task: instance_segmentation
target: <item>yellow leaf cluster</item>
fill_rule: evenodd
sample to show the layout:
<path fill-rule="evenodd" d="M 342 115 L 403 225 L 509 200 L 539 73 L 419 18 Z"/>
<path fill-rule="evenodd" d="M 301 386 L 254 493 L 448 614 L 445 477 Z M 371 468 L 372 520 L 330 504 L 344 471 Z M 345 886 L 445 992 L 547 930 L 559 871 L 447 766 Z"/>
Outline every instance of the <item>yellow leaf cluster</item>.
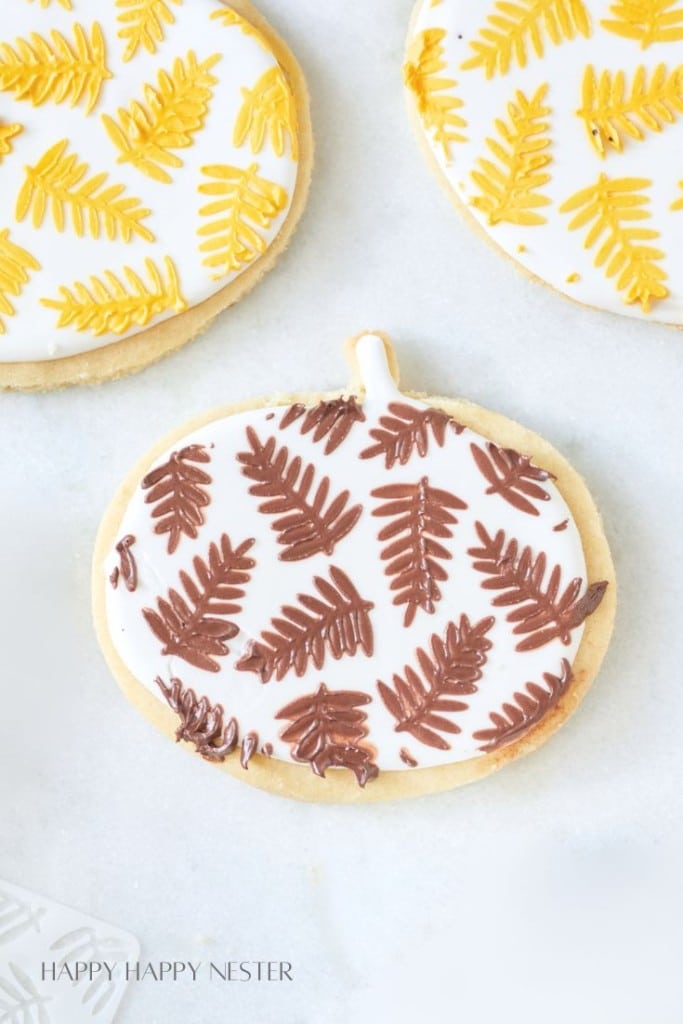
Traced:
<path fill-rule="evenodd" d="M 179 168 L 184 162 L 172 151 L 193 145 L 193 136 L 203 128 L 216 80 L 210 71 L 222 57 L 218 53 L 199 63 L 194 52 L 190 50 L 185 59 L 177 58 L 170 73 L 163 70 L 159 72 L 157 87 L 148 83 L 144 87 L 145 104 L 132 100 L 128 109 L 118 108 L 118 121 L 107 115 L 102 116 L 103 123 L 110 138 L 119 151 L 118 163 L 129 163 L 156 181 L 167 183 L 173 181 L 166 168 Z"/>
<path fill-rule="evenodd" d="M 9 296 L 20 297 L 25 285 L 29 280 L 29 272 L 39 270 L 40 265 L 31 254 L 11 241 L 8 228 L 0 231 L 0 314 L 11 316 L 16 312 Z M 0 318 L 0 334 L 4 334 L 6 329 L 1 315 Z"/>
<path fill-rule="evenodd" d="M 626 76 L 623 71 L 612 72 L 605 69 L 598 77 L 592 65 L 587 67 L 584 74 L 582 92 L 582 107 L 577 113 L 584 123 L 589 138 L 599 154 L 604 156 L 608 147 L 620 152 L 623 147 L 622 134 L 638 141 L 645 139 L 645 131 L 660 132 L 665 125 L 674 123 L 678 114 L 683 114 L 683 65 L 668 74 L 665 64 L 658 64 L 649 77 L 643 64 L 637 67 L 631 87 L 627 89 Z"/>
<path fill-rule="evenodd" d="M 452 144 L 468 141 L 463 131 L 467 126 L 466 120 L 459 112 L 464 106 L 463 101 L 451 93 L 458 84 L 455 80 L 442 75 L 447 66 L 444 56 L 444 42 L 447 33 L 444 29 L 432 28 L 421 32 L 411 44 L 403 71 L 405 85 L 414 94 L 418 113 L 426 131 L 443 150 L 445 158 L 450 160 Z"/>
<path fill-rule="evenodd" d="M 121 27 L 117 35 L 126 42 L 126 47 L 123 57 L 124 62 L 130 61 L 142 47 L 149 53 L 156 53 L 158 44 L 164 40 L 164 24 L 171 25 L 175 22 L 175 16 L 169 5 L 171 3 L 178 5 L 183 0 L 116 0 L 116 6 L 119 10 L 118 20 Z"/>
<path fill-rule="evenodd" d="M 41 228 L 46 211 L 50 209 L 54 225 L 58 231 L 64 232 L 68 217 L 77 236 L 88 235 L 96 240 L 104 234 L 111 240 L 119 238 L 128 243 L 135 236 L 150 242 L 154 240 L 153 234 L 142 222 L 152 211 L 141 206 L 139 199 L 126 196 L 124 186 L 120 184 L 107 184 L 108 176 L 104 171 L 88 178 L 88 164 L 79 161 L 76 155 L 67 153 L 68 141 L 62 140 L 46 151 L 35 166 L 26 168 L 26 176 L 16 203 L 16 219 L 21 222 L 30 212 L 34 228 Z"/>
<path fill-rule="evenodd" d="M 227 27 L 236 26 L 240 28 L 243 33 L 256 39 L 263 49 L 270 50 L 260 32 L 249 22 L 242 16 L 231 8 L 226 7 L 215 10 L 211 15 L 211 19 L 219 21 Z"/>
<path fill-rule="evenodd" d="M 601 25 L 610 32 L 623 38 L 632 39 L 639 42 L 643 50 L 655 43 L 683 41 L 683 9 L 678 0 L 623 0 L 611 5 L 610 10 L 613 18 L 601 20 Z"/>
<path fill-rule="evenodd" d="M 286 190 L 258 175 L 259 165 L 254 163 L 245 169 L 226 165 L 205 166 L 201 171 L 209 180 L 199 186 L 200 194 L 213 197 L 212 201 L 200 209 L 200 216 L 207 218 L 207 222 L 201 226 L 198 233 L 202 241 L 199 248 L 206 256 L 203 263 L 215 272 L 214 279 L 218 280 L 252 262 L 267 250 L 269 244 L 258 229 L 269 229 L 277 217 L 286 209 L 288 198 Z"/>
<path fill-rule="evenodd" d="M 83 26 L 77 23 L 73 27 L 74 39 L 71 44 L 60 32 L 53 30 L 48 38 L 32 32 L 29 39 L 18 38 L 13 45 L 0 43 L 0 91 L 12 91 L 17 99 L 30 101 L 35 107 L 47 102 L 62 103 L 68 102 L 72 107 L 84 101 L 86 113 L 90 113 L 98 102 L 103 84 L 112 74 L 107 67 L 104 36 L 98 23 L 93 23 L 89 34 Z"/>
<path fill-rule="evenodd" d="M 95 338 L 107 333 L 124 334 L 134 326 L 146 327 L 154 317 L 166 312 L 181 312 L 187 308 L 187 302 L 182 296 L 176 268 L 170 257 L 166 257 L 164 263 L 166 278 L 151 259 L 144 261 L 149 283 L 145 283 L 141 276 L 128 266 L 123 268 L 122 275 L 106 270 L 102 277 L 91 276 L 88 285 L 77 281 L 72 288 L 59 287 L 59 299 L 41 299 L 42 306 L 59 311 L 58 328 L 72 326 L 79 332 L 89 331 Z"/>
<path fill-rule="evenodd" d="M 481 191 L 472 200 L 472 205 L 487 215 L 489 224 L 493 225 L 504 222 L 525 226 L 533 226 L 545 223 L 547 218 L 537 212 L 538 208 L 549 205 L 551 200 L 539 190 L 551 180 L 546 168 L 553 162 L 549 150 L 551 143 L 548 133 L 550 109 L 545 104 L 548 86 L 544 83 L 530 99 L 518 90 L 514 100 L 507 105 L 508 119 L 495 121 L 497 136 L 487 138 L 486 143 L 492 158 L 482 157 L 478 159 L 478 169 L 471 172 L 472 179 Z"/>
<path fill-rule="evenodd" d="M 276 155 L 282 158 L 288 142 L 293 161 L 298 159 L 298 123 L 295 98 L 284 72 L 280 66 L 275 66 L 263 74 L 252 89 L 242 88 L 243 101 L 235 123 L 233 136 L 235 146 L 241 147 L 248 138 L 252 153 L 261 152 L 267 136 Z"/>
<path fill-rule="evenodd" d="M 652 216 L 647 207 L 650 201 L 644 191 L 653 184 L 648 178 L 610 178 L 602 173 L 595 184 L 574 194 L 560 208 L 560 212 L 575 214 L 568 226 L 571 231 L 589 227 L 584 243 L 585 249 L 592 249 L 599 244 L 594 261 L 596 267 L 604 267 L 605 276 L 616 279 L 616 286 L 627 304 L 639 302 L 644 312 L 650 312 L 652 302 L 666 298 L 670 292 L 664 283 L 669 275 L 659 264 L 666 254 L 652 243 L 661 236 L 655 228 L 641 226 Z"/>
<path fill-rule="evenodd" d="M 474 55 L 461 65 L 464 70 L 483 68 L 488 78 L 506 74 L 514 63 L 523 68 L 528 63 L 529 47 L 539 58 L 545 54 L 546 36 L 554 46 L 572 40 L 578 35 L 588 38 L 591 34 L 591 22 L 587 8 L 583 0 L 496 0 L 493 13 L 487 17 L 486 24 L 480 31 L 478 39 L 469 43 Z"/>

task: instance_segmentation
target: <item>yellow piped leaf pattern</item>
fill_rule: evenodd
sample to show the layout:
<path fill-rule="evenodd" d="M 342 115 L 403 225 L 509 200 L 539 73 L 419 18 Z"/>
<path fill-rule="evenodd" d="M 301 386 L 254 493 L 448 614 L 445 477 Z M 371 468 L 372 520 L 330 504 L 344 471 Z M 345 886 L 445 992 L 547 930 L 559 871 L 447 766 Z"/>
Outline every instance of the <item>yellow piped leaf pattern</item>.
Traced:
<path fill-rule="evenodd" d="M 220 21 L 225 27 L 237 26 L 243 33 L 256 39 L 264 50 L 269 50 L 261 34 L 256 27 L 231 8 L 226 7 L 215 10 L 210 16 L 212 20 Z"/>
<path fill-rule="evenodd" d="M 545 102 L 549 86 L 543 84 L 530 99 L 521 91 L 517 91 L 515 99 L 507 105 L 508 121 L 498 119 L 495 123 L 498 137 L 487 137 L 486 144 L 494 160 L 480 156 L 477 169 L 470 173 L 481 193 L 472 199 L 472 206 L 486 214 L 490 226 L 505 222 L 522 226 L 536 226 L 546 223 L 547 218 L 537 212 L 539 208 L 550 205 L 551 200 L 540 191 L 551 179 L 547 169 L 552 162 L 550 138 L 548 134 L 550 109 Z"/>
<path fill-rule="evenodd" d="M 165 275 L 150 258 L 145 261 L 148 283 L 131 267 L 125 266 L 120 274 L 107 270 L 102 277 L 91 276 L 88 284 L 77 282 L 71 288 L 59 287 L 59 299 L 41 299 L 42 306 L 59 311 L 58 328 L 73 326 L 79 332 L 90 332 L 95 338 L 107 333 L 123 334 L 133 327 L 145 327 L 156 317 L 165 312 L 181 312 L 187 308 L 187 303 L 181 292 L 177 270 L 171 258 L 167 256 L 164 260 Z"/>
<path fill-rule="evenodd" d="M 40 264 L 31 254 L 11 241 L 9 235 L 9 229 L 0 230 L 0 335 L 7 332 L 2 317 L 15 315 L 15 308 L 9 297 L 17 297 L 21 295 L 24 287 L 28 282 L 30 272 L 40 270 Z"/>
<path fill-rule="evenodd" d="M 629 90 L 625 72 L 604 70 L 598 75 L 591 64 L 585 69 L 582 90 L 582 108 L 576 112 L 584 123 L 588 137 L 598 153 L 604 157 L 608 148 L 621 152 L 623 148 L 622 136 L 628 136 L 637 141 L 643 141 L 646 131 L 660 132 L 666 124 L 674 123 L 678 114 L 683 114 L 683 65 L 668 73 L 665 64 L 658 64 L 649 77 L 643 64 L 637 67 Z"/>
<path fill-rule="evenodd" d="M 453 94 L 452 90 L 458 86 L 456 80 L 442 76 L 447 66 L 444 57 L 444 41 L 447 35 L 445 29 L 431 28 L 420 32 L 410 46 L 403 70 L 404 83 L 415 97 L 417 110 L 425 129 L 436 144 L 442 147 L 446 160 L 451 158 L 451 148 L 453 144 L 468 141 L 463 132 L 467 127 L 467 122 L 460 112 L 464 106 L 463 101 Z"/>
<path fill-rule="evenodd" d="M 126 48 L 122 58 L 124 62 L 130 61 L 142 47 L 150 54 L 156 53 L 158 46 L 165 38 L 164 25 L 173 25 L 176 18 L 169 4 L 179 5 L 183 0 L 116 0 L 116 6 L 119 10 L 118 20 L 121 27 L 117 35 L 126 42 Z"/>
<path fill-rule="evenodd" d="M 284 156 L 288 144 L 293 161 L 298 159 L 298 129 L 295 97 L 283 71 L 278 65 L 264 72 L 252 89 L 242 88 L 242 104 L 235 123 L 233 137 L 234 146 L 240 148 L 248 138 L 252 154 L 261 153 L 267 136 L 277 157 Z"/>
<path fill-rule="evenodd" d="M 5 42 L 0 44 L 0 91 L 13 92 L 16 99 L 29 101 L 36 107 L 48 102 L 69 104 L 73 107 L 83 101 L 86 113 L 90 113 L 98 102 L 104 82 L 113 76 L 106 63 L 105 41 L 100 25 L 95 21 L 88 32 L 79 22 L 73 26 L 74 42 L 69 42 L 63 34 L 53 29 L 48 38 L 32 32 L 28 39 L 18 38 L 13 45 Z"/>
<path fill-rule="evenodd" d="M 646 49 L 654 43 L 676 42 L 683 40 L 683 7 L 678 0 L 624 0 L 613 4 L 610 8 L 611 18 L 602 20 L 601 25 L 608 31 L 618 36 L 639 42 L 642 49 Z"/>
<path fill-rule="evenodd" d="M 464 70 L 483 68 L 488 79 L 498 74 L 506 75 L 514 63 L 523 68 L 527 66 L 530 47 L 537 58 L 543 57 L 547 38 L 554 45 L 573 40 L 579 35 L 589 39 L 592 30 L 590 16 L 583 0 L 498 0 L 494 6 L 494 12 L 488 16 L 485 27 L 480 30 L 479 38 L 469 43 L 474 55 L 461 65 Z"/>
<path fill-rule="evenodd" d="M 653 244 L 661 235 L 655 228 L 641 226 L 652 217 L 648 207 L 651 198 L 644 193 L 652 184 L 650 179 L 633 177 L 611 178 L 602 173 L 595 184 L 576 193 L 560 207 L 560 213 L 574 213 L 568 229 L 573 230 L 590 227 L 583 244 L 587 250 L 599 245 L 594 261 L 596 267 L 603 268 L 608 279 L 616 278 L 616 287 L 622 293 L 625 304 L 639 303 L 645 313 L 650 311 L 652 302 L 666 298 L 670 292 L 664 283 L 669 276 L 660 264 L 666 254 Z"/>
<path fill-rule="evenodd" d="M 164 70 L 159 71 L 157 87 L 148 83 L 144 87 L 144 103 L 132 100 L 128 109 L 118 108 L 118 121 L 104 114 L 102 120 L 109 137 L 119 151 L 118 163 L 129 163 L 154 180 L 168 184 L 173 180 L 167 169 L 183 167 L 183 162 L 174 151 L 192 146 L 194 135 L 203 128 L 208 111 L 213 89 L 218 80 L 210 72 L 222 57 L 217 53 L 200 63 L 193 51 L 189 51 L 185 59 L 176 58 L 170 73 Z"/>
<path fill-rule="evenodd" d="M 3 157 L 11 153 L 13 147 L 12 140 L 20 134 L 23 130 L 23 126 L 16 123 L 6 124 L 0 123 L 0 164 L 2 161 Z"/>
<path fill-rule="evenodd" d="M 285 189 L 259 175 L 259 165 L 254 163 L 245 169 L 226 165 L 213 165 L 202 168 L 202 172 L 209 180 L 199 186 L 200 194 L 213 197 L 212 201 L 200 209 L 200 216 L 208 219 L 197 231 L 201 239 L 200 251 L 207 256 L 202 262 L 214 272 L 213 277 L 217 280 L 239 270 L 259 257 L 268 249 L 268 243 L 258 229 L 269 229 L 280 214 L 287 208 L 288 196 Z"/>
<path fill-rule="evenodd" d="M 30 212 L 34 228 L 40 228 L 49 207 L 56 230 L 64 232 L 68 218 L 77 237 L 89 236 L 95 240 L 104 235 L 111 240 L 119 238 L 128 243 L 134 236 L 149 242 L 154 240 L 153 234 L 142 222 L 152 212 L 142 206 L 139 199 L 127 196 L 123 184 L 108 184 L 108 176 L 104 171 L 88 178 L 89 167 L 75 155 L 67 153 L 68 140 L 61 140 L 47 150 L 35 166 L 26 168 L 24 181 L 17 200 L 15 213 L 18 221 L 23 221 Z"/>

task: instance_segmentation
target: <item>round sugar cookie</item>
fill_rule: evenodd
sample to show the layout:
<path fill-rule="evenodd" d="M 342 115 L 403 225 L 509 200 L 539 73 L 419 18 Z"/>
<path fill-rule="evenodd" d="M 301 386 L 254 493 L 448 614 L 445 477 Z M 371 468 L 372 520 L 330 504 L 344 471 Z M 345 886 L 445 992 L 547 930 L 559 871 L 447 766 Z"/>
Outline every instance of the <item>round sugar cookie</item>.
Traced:
<path fill-rule="evenodd" d="M 575 710 L 599 668 L 612 628 L 615 605 L 614 571 L 597 511 L 580 477 L 545 441 L 515 423 L 460 400 L 416 398 L 397 389 L 397 362 L 387 339 L 371 333 L 349 343 L 353 382 L 347 391 L 248 402 L 202 416 L 164 440 L 132 471 L 103 518 L 93 559 L 94 617 L 103 652 L 126 696 L 163 732 L 232 774 L 279 794 L 308 800 L 348 802 L 406 797 L 442 790 L 479 778 L 542 743 Z"/>
<path fill-rule="evenodd" d="M 73 0 L 15 1 L 0 10 L 0 389 L 44 389 L 113 378 L 141 368 L 185 343 L 256 283 L 284 249 L 302 211 L 311 175 L 312 139 L 305 82 L 292 54 L 248 0 Z"/>
<path fill-rule="evenodd" d="M 582 304 L 615 313 L 677 325 L 683 324 L 683 266 L 677 257 L 683 246 L 683 17 L 683 4 L 653 0 L 626 3 L 608 0 L 484 0 L 421 0 L 411 22 L 403 76 L 416 129 L 432 166 L 455 201 L 486 236 L 531 275 Z"/>

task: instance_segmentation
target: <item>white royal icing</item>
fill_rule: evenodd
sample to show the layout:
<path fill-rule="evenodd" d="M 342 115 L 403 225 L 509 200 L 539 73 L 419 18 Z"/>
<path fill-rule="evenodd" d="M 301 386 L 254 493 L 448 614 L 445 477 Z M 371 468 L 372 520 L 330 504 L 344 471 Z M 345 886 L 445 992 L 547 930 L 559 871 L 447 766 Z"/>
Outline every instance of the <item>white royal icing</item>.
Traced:
<path fill-rule="evenodd" d="M 410 31 L 409 48 L 424 30 L 443 29 L 446 67 L 436 77 L 458 83 L 449 92 L 464 103 L 456 112 L 468 122 L 461 132 L 467 140 L 451 144 L 449 160 L 429 130 L 424 135 L 451 189 L 496 244 L 528 271 L 567 296 L 589 306 L 642 319 L 678 324 L 683 323 L 683 266 L 678 256 L 683 246 L 683 209 L 670 209 L 681 196 L 683 125 L 680 84 L 678 90 L 678 109 L 669 117 L 659 111 L 661 131 L 645 126 L 637 114 L 630 119 L 644 134 L 639 142 L 621 128 L 622 152 L 609 147 L 603 159 L 593 147 L 578 111 L 582 106 L 582 83 L 586 67 L 625 73 L 625 92 L 630 92 L 639 64 L 644 66 L 648 83 L 661 63 L 670 75 L 683 64 L 683 40 L 661 41 L 642 48 L 638 39 L 621 37 L 600 24 L 614 19 L 616 7 L 633 11 L 654 5 L 616 4 L 611 0 L 582 0 L 592 25 L 589 39 L 576 32 L 575 38 L 554 46 L 549 40 L 544 19 L 556 17 L 537 3 L 539 32 L 545 50 L 542 57 L 535 55 L 530 35 L 526 37 L 527 64 L 523 69 L 513 57 L 508 72 L 487 78 L 483 67 L 465 69 L 461 66 L 474 55 L 470 44 L 491 28 L 488 17 L 515 16 L 531 5 L 524 0 L 517 4 L 497 4 L 495 0 L 473 3 L 467 0 L 422 0 Z M 610 278 L 594 261 L 602 241 L 587 249 L 583 246 L 591 224 L 571 232 L 567 227 L 573 216 L 559 208 L 579 191 L 595 184 L 601 172 L 613 178 L 643 179 L 650 184 L 640 189 L 651 201 L 644 207 L 652 216 L 639 225 L 659 235 L 644 242 L 665 254 L 657 263 L 667 272 L 668 297 L 653 302 L 648 312 L 637 302 L 626 304 L 616 285 L 618 273 Z M 499 140 L 494 121 L 506 118 L 508 105 L 519 89 L 529 97 L 547 83 L 546 105 L 550 108 L 551 165 L 542 169 L 551 179 L 541 190 L 552 202 L 537 211 L 548 219 L 544 225 L 524 226 L 502 222 L 493 225 L 471 202 L 480 191 L 471 176 L 482 157 L 495 161 L 485 142 L 488 137 Z M 563 1 L 565 11 L 573 5 Z"/>
<path fill-rule="evenodd" d="M 238 277 L 251 263 L 213 281 L 215 271 L 204 265 L 198 230 L 204 221 L 198 212 L 213 198 L 199 193 L 203 167 L 220 164 L 245 168 L 258 163 L 259 175 L 286 190 L 288 203 L 270 226 L 255 228 L 269 246 L 282 228 L 296 189 L 298 167 L 287 144 L 283 155 L 277 156 L 267 135 L 260 151 L 253 153 L 248 140 L 238 148 L 233 142 L 233 128 L 243 101 L 243 91 L 252 88 L 264 73 L 278 64 L 261 35 L 244 31 L 243 26 L 210 19 L 215 12 L 229 10 L 220 0 L 187 0 L 167 4 L 175 23 L 162 22 L 164 37 L 150 54 L 143 47 L 127 62 L 122 61 L 127 42 L 118 36 L 125 11 L 112 0 L 81 0 L 68 11 L 54 2 L 47 8 L 15 0 L 0 9 L 0 41 L 16 47 L 16 40 L 38 33 L 47 38 L 56 29 L 71 43 L 76 22 L 89 32 L 94 21 L 100 24 L 105 40 L 107 65 L 113 76 L 104 83 L 96 107 L 87 115 L 83 101 L 74 106 L 49 100 L 35 108 L 28 99 L 19 100 L 9 86 L 0 92 L 0 124 L 19 123 L 24 130 L 12 140 L 12 152 L 0 159 L 0 230 L 9 229 L 11 242 L 25 249 L 42 265 L 40 271 L 31 271 L 20 295 L 9 295 L 16 314 L 7 317 L 0 311 L 6 333 L 0 335 L 0 362 L 39 361 L 69 356 L 106 346 L 146 328 L 134 325 L 123 335 L 109 332 L 98 337 L 70 326 L 56 328 L 60 313 L 41 304 L 42 299 L 59 299 L 60 289 L 113 271 L 120 277 L 128 266 L 147 282 L 145 259 L 152 259 L 163 274 L 165 256 L 173 259 L 187 308 L 198 305 Z M 144 102 L 144 85 L 158 86 L 158 71 L 171 71 L 175 58 L 184 58 L 193 50 L 200 63 L 216 54 L 221 57 L 210 72 L 216 79 L 203 128 L 194 134 L 191 146 L 173 150 L 184 166 L 169 169 L 173 183 L 159 183 L 129 163 L 117 163 L 119 153 L 104 129 L 102 114 L 116 119 L 117 111 L 135 100 Z M 152 212 L 143 222 L 155 236 L 153 243 L 134 237 L 131 242 L 76 236 L 69 217 L 63 233 L 56 230 L 49 208 L 40 229 L 32 225 L 31 213 L 18 223 L 15 213 L 27 166 L 34 166 L 52 144 L 68 139 L 68 152 L 88 165 L 88 178 L 107 171 L 109 184 L 120 184 Z M 171 309 L 153 317 L 150 327 L 175 315 Z"/>
<path fill-rule="evenodd" d="M 382 339 L 368 334 L 356 345 L 364 392 L 359 398 L 366 421 L 355 423 L 347 439 L 331 454 L 323 454 L 324 443 L 301 433 L 297 422 L 285 429 L 279 427 L 285 407 L 259 408 L 216 419 L 178 441 L 153 464 L 159 467 L 172 452 L 191 444 L 207 446 L 212 462 L 202 466 L 213 478 L 204 524 L 196 541 L 184 536 L 174 554 L 167 553 L 167 536 L 156 534 L 145 490 L 138 486 L 124 511 L 117 538 L 133 534 L 139 578 L 137 589 L 131 593 L 120 582 L 115 590 L 108 580 L 120 561 L 114 548 L 103 565 L 108 630 L 119 655 L 132 674 L 158 699 L 164 701 L 154 679 L 175 677 L 237 718 L 242 736 L 257 731 L 261 745 L 271 743 L 275 758 L 292 761 L 290 745 L 279 737 L 286 723 L 273 717 L 285 705 L 325 683 L 329 690 L 363 691 L 373 698 L 366 708 L 370 744 L 380 769 L 407 770 L 400 750 L 405 747 L 421 767 L 462 761 L 482 753 L 473 733 L 491 726 L 489 716 L 531 681 L 543 685 L 544 673 L 559 674 L 563 657 L 573 662 L 584 627 L 573 629 L 568 646 L 557 638 L 539 648 L 520 653 L 504 608 L 491 607 L 497 591 L 483 588 L 484 575 L 473 570 L 468 548 L 478 545 L 475 524 L 479 519 L 492 534 L 499 530 L 548 557 L 547 575 L 555 564 L 561 567 L 563 588 L 575 577 L 582 578 L 581 593 L 586 591 L 586 565 L 579 532 L 566 503 L 551 478 L 541 483 L 550 498 L 538 504 L 538 516 L 522 512 L 496 495 L 486 495 L 487 483 L 474 462 L 469 445 L 486 441 L 468 428 L 459 434 L 449 428 L 443 448 L 431 441 L 425 458 L 414 452 L 406 464 L 386 469 L 383 458 L 359 458 L 372 442 L 371 433 L 394 400 L 420 410 L 428 407 L 402 395 L 391 380 Z M 216 673 L 195 668 L 179 658 L 161 656 L 161 645 L 143 617 L 143 609 L 156 607 L 156 599 L 179 585 L 179 571 L 192 571 L 193 557 L 207 558 L 208 546 L 226 531 L 235 547 L 249 537 L 256 540 L 249 554 L 256 560 L 240 614 L 233 616 L 240 630 Z M 234 665 L 286 605 L 296 604 L 296 595 L 316 593 L 311 582 L 316 575 L 327 578 L 330 564 L 346 572 L 362 597 L 373 602 L 374 655 L 368 659 L 362 652 L 336 660 L 327 655 L 321 671 L 310 664 L 301 678 L 291 671 L 282 679 L 263 684 L 255 673 L 234 670 Z M 271 436 L 316 469 L 316 482 L 324 473 L 330 477 L 330 498 L 348 487 L 351 504 L 362 504 L 363 512 L 356 526 L 337 544 L 332 555 L 319 554 L 299 561 L 283 561 L 271 517 L 256 510 L 263 499 L 248 493 L 252 482 L 243 475 L 237 454 L 247 449 L 246 428 L 252 426 L 263 443 Z M 493 614 L 496 623 L 488 634 L 493 643 L 476 693 L 464 698 L 470 708 L 451 717 L 463 731 L 446 737 L 451 749 L 435 749 L 394 728 L 395 722 L 378 695 L 377 680 L 392 685 L 392 675 L 416 664 L 416 648 L 429 649 L 431 634 L 442 636 L 449 621 L 458 622 L 464 612 L 473 624 Z M 387 484 L 414 482 L 427 475 L 431 486 L 449 490 L 467 502 L 467 509 L 458 512 L 452 539 L 444 540 L 453 558 L 443 563 L 449 573 L 434 615 L 419 609 L 410 628 L 403 625 L 403 609 L 394 604 L 377 534 L 388 521 L 371 515 L 381 502 L 370 492 Z"/>

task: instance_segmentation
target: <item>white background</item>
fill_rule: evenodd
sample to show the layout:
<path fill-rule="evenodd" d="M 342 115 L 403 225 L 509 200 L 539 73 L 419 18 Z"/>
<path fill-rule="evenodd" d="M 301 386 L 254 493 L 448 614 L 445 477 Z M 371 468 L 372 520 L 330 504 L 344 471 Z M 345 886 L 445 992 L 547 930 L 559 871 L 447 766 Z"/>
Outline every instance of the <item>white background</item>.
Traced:
<path fill-rule="evenodd" d="M 46 396 L 1 396 L 0 407 L 1 546 L 0 875 L 133 931 L 149 959 L 285 959 L 294 962 L 294 984 L 147 984 L 128 991 L 120 1024 L 198 1024 L 236 1020 L 243 1024 L 369 1024 L 376 1021 L 556 1024 L 681 1024 L 683 1008 L 679 966 L 683 924 L 681 792 L 683 721 L 680 449 L 683 442 L 679 392 L 683 338 L 673 330 L 583 310 L 525 279 L 464 226 L 425 168 L 404 112 L 400 72 L 409 1 L 262 0 L 262 10 L 291 43 L 309 77 L 318 150 L 310 204 L 289 251 L 259 288 L 178 355 L 122 383 Z M 354 809 L 300 805 L 257 792 L 175 749 L 125 702 L 104 665 L 89 620 L 89 562 L 97 524 L 109 498 L 132 464 L 161 434 L 204 409 L 266 391 L 333 388 L 346 383 L 340 343 L 366 326 L 392 333 L 406 386 L 432 393 L 460 394 L 515 418 L 548 437 L 584 474 L 603 512 L 621 583 L 617 630 L 604 670 L 579 713 L 541 752 L 470 788 L 412 803 Z"/>

